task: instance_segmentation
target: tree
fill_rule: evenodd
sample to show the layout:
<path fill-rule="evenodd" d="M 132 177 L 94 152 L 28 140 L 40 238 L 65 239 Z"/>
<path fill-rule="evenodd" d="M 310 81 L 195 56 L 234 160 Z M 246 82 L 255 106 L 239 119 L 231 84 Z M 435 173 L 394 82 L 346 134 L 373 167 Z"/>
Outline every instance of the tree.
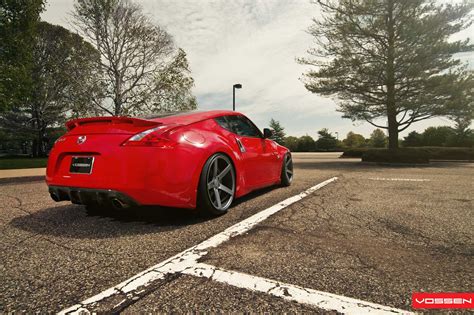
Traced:
<path fill-rule="evenodd" d="M 315 143 L 314 139 L 310 136 L 308 135 L 304 135 L 298 139 L 297 146 L 297 150 L 295 151 L 302 152 L 314 152 L 315 150 Z"/>
<path fill-rule="evenodd" d="M 284 131 L 284 127 L 281 126 L 280 122 L 275 120 L 272 117 L 269 123 L 270 128 L 273 129 L 274 132 L 272 138 L 274 141 L 281 145 L 284 145 L 285 141 L 285 137 L 286 135 Z"/>
<path fill-rule="evenodd" d="M 90 103 L 92 98 L 98 98 L 102 91 L 95 84 L 93 78 L 97 75 L 94 71 L 94 61 L 100 58 L 98 53 L 91 44 L 84 41 L 79 35 L 72 33 L 64 28 L 44 22 L 40 22 L 37 27 L 37 32 L 32 49 L 33 62 L 31 75 L 33 84 L 32 97 L 20 104 L 0 114 L 0 126 L 7 130 L 14 131 L 18 139 L 32 139 L 33 146 L 32 151 L 34 156 L 45 156 L 49 129 L 60 126 L 72 112 L 81 112 Z"/>
<path fill-rule="evenodd" d="M 318 47 L 309 51 L 310 58 L 298 59 L 301 63 L 319 67 L 305 74 L 305 85 L 308 90 L 314 93 L 337 96 L 340 100 L 339 109 L 345 118 L 366 121 L 378 128 L 388 129 L 390 150 L 398 148 L 398 134 L 413 123 L 436 116 L 447 115 L 453 95 L 466 98 L 470 91 L 465 86 L 472 86 L 474 77 L 463 68 L 460 61 L 451 57 L 456 53 L 473 49 L 468 41 L 451 41 L 451 36 L 472 24 L 470 13 L 474 4 L 466 2 L 459 4 L 438 4 L 433 0 L 317 0 L 324 16 L 310 27 L 309 33 L 315 37 Z M 378 119 L 387 119 L 387 125 L 378 123 Z"/>
<path fill-rule="evenodd" d="M 178 51 L 172 62 L 167 65 L 165 69 L 158 74 L 156 80 L 156 92 L 152 97 L 151 107 L 149 109 L 150 112 L 165 112 L 187 110 L 195 109 L 197 106 L 196 98 L 192 95 L 191 90 L 194 85 L 194 80 L 190 74 L 189 64 L 186 57 L 186 53 L 182 49 L 178 49 Z"/>
<path fill-rule="evenodd" d="M 370 145 L 373 147 L 378 148 L 382 148 L 386 146 L 386 142 L 387 138 L 384 132 L 380 129 L 376 129 L 371 133 L 370 138 Z"/>
<path fill-rule="evenodd" d="M 354 132 L 351 131 L 347 134 L 346 139 L 343 140 L 343 144 L 347 147 L 352 148 L 357 148 L 364 147 L 366 144 L 366 140 L 362 135 L 354 133 Z"/>
<path fill-rule="evenodd" d="M 331 134 L 327 128 L 324 128 L 318 131 L 319 138 L 316 142 L 316 148 L 319 150 L 325 151 L 334 150 L 338 145 L 338 140 Z"/>
<path fill-rule="evenodd" d="M 404 136 L 403 145 L 406 147 L 418 147 L 423 145 L 423 135 L 415 131 L 411 131 L 405 138 Z"/>
<path fill-rule="evenodd" d="M 422 135 L 423 137 L 423 146 L 447 146 L 454 135 L 453 129 L 447 126 L 441 126 L 437 127 L 430 127 L 425 130 Z"/>
<path fill-rule="evenodd" d="M 453 145 L 461 146 L 465 146 L 469 145 L 471 136 L 473 131 L 470 128 L 474 115 L 474 84 L 471 82 L 464 82 L 464 84 L 472 83 L 464 88 L 469 91 L 467 98 L 462 95 L 457 95 L 457 97 L 453 97 L 451 106 L 452 110 L 448 116 L 451 120 L 455 122 L 454 133 L 453 137 L 451 141 Z M 474 74 L 474 71 L 470 71 L 471 75 Z"/>
<path fill-rule="evenodd" d="M 471 142 L 470 140 L 472 137 L 473 131 L 470 127 L 472 121 L 472 117 L 466 116 L 460 116 L 451 118 L 456 122 L 454 128 L 452 128 L 453 134 L 449 142 L 452 146 L 469 146 Z"/>
<path fill-rule="evenodd" d="M 471 120 L 464 118 L 465 119 L 461 118 L 455 120 L 455 127 L 453 128 L 454 134 L 452 140 L 449 142 L 451 142 L 453 146 L 471 146 L 473 145 L 472 140 L 474 133 L 474 132 L 470 127 L 472 120 L 471 118 Z"/>
<path fill-rule="evenodd" d="M 289 137 L 285 137 L 284 142 L 284 146 L 288 148 L 290 151 L 295 152 L 298 150 L 298 138 L 293 136 L 287 136 Z"/>
<path fill-rule="evenodd" d="M 101 57 L 97 62 L 97 68 L 102 75 L 101 81 L 105 88 L 105 96 L 111 102 L 94 102 L 100 109 L 111 115 L 131 115 L 149 112 L 155 110 L 175 110 L 180 108 L 183 100 L 195 108 L 195 100 L 190 95 L 190 89 L 193 83 L 189 76 L 188 66 L 184 52 L 176 49 L 170 35 L 162 28 L 153 24 L 143 13 L 140 6 L 128 0 L 77 0 L 74 5 L 74 22 L 78 29 L 85 38 L 95 45 Z"/>
<path fill-rule="evenodd" d="M 32 54 L 37 23 L 39 22 L 40 14 L 44 8 L 44 4 L 43 0 L 2 0 L 0 3 L 0 111 L 20 105 L 30 99 L 33 90 L 32 85 L 33 83 L 31 75 L 33 60 Z"/>

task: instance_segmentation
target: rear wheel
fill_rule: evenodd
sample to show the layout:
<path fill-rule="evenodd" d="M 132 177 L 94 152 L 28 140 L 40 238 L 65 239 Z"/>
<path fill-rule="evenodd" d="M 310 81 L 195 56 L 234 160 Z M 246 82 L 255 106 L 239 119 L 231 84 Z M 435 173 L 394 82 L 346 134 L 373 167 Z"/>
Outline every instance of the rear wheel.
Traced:
<path fill-rule="evenodd" d="M 198 192 L 198 206 L 202 214 L 209 215 L 220 215 L 226 213 L 234 199 L 235 193 L 235 169 L 229 157 L 221 153 L 217 153 L 210 157 L 205 164 L 200 177 Z"/>
<path fill-rule="evenodd" d="M 283 160 L 283 164 L 281 174 L 281 182 L 282 186 L 290 186 L 293 179 L 293 166 L 291 154 L 287 153 L 284 158 Z"/>

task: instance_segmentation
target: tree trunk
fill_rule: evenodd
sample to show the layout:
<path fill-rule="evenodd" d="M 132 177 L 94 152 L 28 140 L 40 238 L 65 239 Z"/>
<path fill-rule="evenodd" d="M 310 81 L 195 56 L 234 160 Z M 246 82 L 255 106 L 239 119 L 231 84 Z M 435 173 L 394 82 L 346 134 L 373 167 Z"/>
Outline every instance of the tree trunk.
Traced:
<path fill-rule="evenodd" d="M 123 102 L 122 97 L 122 78 L 120 73 L 116 70 L 114 72 L 115 77 L 114 106 L 115 104 L 114 116 L 119 116 L 123 114 L 122 111 Z M 113 66 L 114 69 L 118 69 L 118 61 L 116 65 L 115 63 Z"/>
<path fill-rule="evenodd" d="M 389 140 L 389 144 L 388 146 L 390 150 L 395 150 L 399 148 L 398 143 L 398 132 L 399 134 L 398 128 L 398 124 L 396 118 L 396 112 L 392 113 L 391 114 L 389 109 L 388 114 L 388 126 Z"/>
<path fill-rule="evenodd" d="M 38 132 L 35 139 L 33 139 L 32 144 L 32 153 L 33 157 L 43 157 L 47 154 L 45 154 L 44 145 L 44 135 L 43 131 L 38 131 Z"/>
<path fill-rule="evenodd" d="M 37 149 L 37 139 L 33 139 L 32 144 L 32 152 L 31 152 L 33 157 L 37 157 L 38 156 Z"/>
<path fill-rule="evenodd" d="M 121 114 L 121 104 L 119 100 L 118 99 L 114 99 L 114 116 L 120 116 Z"/>
<path fill-rule="evenodd" d="M 44 137 L 45 133 L 43 129 L 40 129 L 38 132 L 38 142 L 37 140 L 38 148 L 38 157 L 43 157 L 47 154 L 45 154 L 44 141 Z"/>
<path fill-rule="evenodd" d="M 393 17 L 394 5 L 393 0 L 388 0 L 387 17 L 387 25 L 388 39 L 386 73 L 386 78 L 387 98 L 386 102 L 387 110 L 388 127 L 389 135 L 389 149 L 394 150 L 398 149 L 398 132 L 397 112 L 395 96 L 395 72 L 394 68 L 395 56 L 395 46 L 394 21 Z"/>

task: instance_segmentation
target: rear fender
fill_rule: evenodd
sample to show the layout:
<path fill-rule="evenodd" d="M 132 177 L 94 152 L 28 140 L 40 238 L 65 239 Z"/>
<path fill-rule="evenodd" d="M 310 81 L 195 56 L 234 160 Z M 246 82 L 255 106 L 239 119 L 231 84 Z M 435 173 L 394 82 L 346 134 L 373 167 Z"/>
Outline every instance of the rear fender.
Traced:
<path fill-rule="evenodd" d="M 238 147 L 236 142 L 232 143 L 226 138 L 218 134 L 213 133 L 208 136 L 215 138 L 212 142 L 206 149 L 206 153 L 203 158 L 199 162 L 200 168 L 200 172 L 196 172 L 195 176 L 193 179 L 193 187 L 195 187 L 195 195 L 197 196 L 199 181 L 201 174 L 205 164 L 210 157 L 217 153 L 221 153 L 227 156 L 231 161 L 234 167 L 236 178 L 236 197 L 244 194 L 243 189 L 245 186 L 245 181 L 242 175 L 241 168 L 242 170 L 242 158 Z"/>

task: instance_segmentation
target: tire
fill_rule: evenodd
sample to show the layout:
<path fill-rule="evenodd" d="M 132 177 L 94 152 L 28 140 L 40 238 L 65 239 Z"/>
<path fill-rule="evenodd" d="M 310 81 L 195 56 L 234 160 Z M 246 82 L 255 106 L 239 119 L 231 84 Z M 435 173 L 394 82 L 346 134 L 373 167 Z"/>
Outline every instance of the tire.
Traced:
<path fill-rule="evenodd" d="M 216 153 L 209 158 L 205 164 L 202 170 L 198 186 L 198 206 L 200 213 L 206 216 L 218 216 L 226 213 L 234 200 L 236 183 L 235 169 L 233 164 L 229 157 L 221 153 Z"/>
<path fill-rule="evenodd" d="M 293 167 L 292 158 L 290 153 L 286 153 L 284 157 L 283 162 L 281 173 L 281 185 L 284 186 L 290 186 L 293 179 Z"/>

